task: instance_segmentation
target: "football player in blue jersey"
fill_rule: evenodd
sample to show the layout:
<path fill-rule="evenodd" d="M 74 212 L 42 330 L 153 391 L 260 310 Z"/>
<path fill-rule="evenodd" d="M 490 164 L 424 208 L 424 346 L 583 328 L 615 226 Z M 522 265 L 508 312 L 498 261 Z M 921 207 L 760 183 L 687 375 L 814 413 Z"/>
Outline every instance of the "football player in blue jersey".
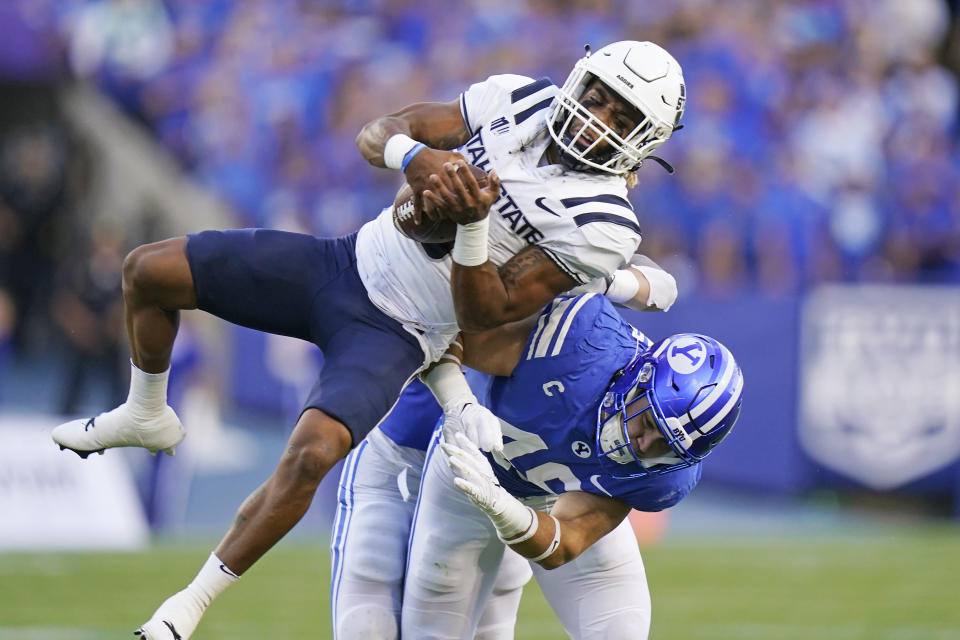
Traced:
<path fill-rule="evenodd" d="M 399 637 L 402 592 L 408 539 L 427 448 L 436 422 L 444 414 L 433 395 L 421 382 L 415 381 L 404 390 L 393 409 L 348 456 L 341 474 L 335 523 L 332 539 L 331 609 L 335 640 L 392 639 Z M 487 640 L 513 638 L 516 613 L 524 584 L 533 576 L 527 561 L 517 554 L 506 554 L 478 623 L 475 637 Z M 641 311 L 664 311 L 672 305 L 678 293 L 673 278 L 644 255 L 634 255 L 629 268 L 615 272 L 617 283 L 612 289 L 634 295 L 626 301 L 614 295 L 620 306 Z M 450 392 L 443 387 L 451 384 L 442 367 L 434 368 L 428 378 L 442 396 L 446 393 L 449 413 L 455 421 L 471 413 L 458 411 L 456 407 L 478 402 L 468 387 Z M 489 353 L 498 349 L 494 335 L 486 335 L 476 347 Z M 582 292 L 611 290 L 612 282 L 577 289 Z M 463 428 L 473 430 L 471 441 L 482 442 L 481 431 L 468 422 Z M 502 339 L 517 340 L 517 329 L 511 326 Z M 592 604 L 597 611 L 605 611 L 605 601 Z M 460 376 L 459 366 L 453 366 L 455 376 Z"/>
<path fill-rule="evenodd" d="M 688 494 L 701 477 L 700 461 L 730 432 L 740 412 L 743 377 L 731 353 L 716 340 L 699 334 L 678 334 L 654 343 L 624 321 L 603 297 L 589 294 L 555 301 L 540 316 L 532 333 L 510 344 L 500 341 L 496 350 L 479 349 L 479 366 L 501 373 L 476 391 L 481 402 L 500 418 L 504 435 L 503 451 L 484 455 L 459 432 L 447 432 L 438 448 L 436 439 L 427 455 L 410 545 L 401 619 L 404 637 L 471 638 L 507 548 L 529 559 L 536 579 L 572 638 L 646 638 L 650 620 L 650 598 L 637 545 L 625 519 L 631 508 L 653 512 L 672 506 Z"/>
<path fill-rule="evenodd" d="M 241 506 L 231 527 L 191 585 L 165 603 L 138 632 L 150 640 L 190 637 L 208 603 L 286 534 L 307 511 L 320 480 L 386 413 L 404 385 L 420 368 L 439 359 L 459 330 L 479 331 L 524 318 L 573 286 L 610 277 L 630 260 L 640 241 L 640 229 L 626 192 L 643 160 L 671 137 L 684 110 L 685 88 L 679 63 L 653 42 L 615 42 L 579 60 L 563 87 L 517 75 L 495 75 L 470 87 L 450 103 L 418 103 L 367 124 L 357 138 L 358 149 L 372 165 L 402 170 L 416 195 L 417 209 L 445 216 L 459 223 L 453 245 L 420 244 L 395 229 L 391 206 L 353 235 L 333 239 L 261 229 L 206 231 L 139 247 L 126 258 L 123 269 L 125 316 L 132 361 L 130 394 L 125 404 L 90 419 L 69 421 L 53 430 L 54 442 L 83 456 L 114 447 L 133 446 L 172 453 L 186 432 L 165 399 L 170 358 L 181 309 L 201 309 L 238 325 L 312 341 L 323 351 L 325 363 L 274 473 Z M 491 173 L 482 189 L 470 173 L 456 170 L 465 159 Z M 496 433 L 487 433 L 483 442 L 497 442 Z M 364 402 L 356 402 L 356 389 L 363 389 Z"/>

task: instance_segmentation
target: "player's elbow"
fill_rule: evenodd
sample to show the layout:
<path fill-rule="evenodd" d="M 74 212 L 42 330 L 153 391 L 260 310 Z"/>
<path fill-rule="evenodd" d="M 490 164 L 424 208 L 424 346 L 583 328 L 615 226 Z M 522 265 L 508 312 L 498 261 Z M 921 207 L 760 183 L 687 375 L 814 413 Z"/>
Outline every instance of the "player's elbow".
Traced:
<path fill-rule="evenodd" d="M 370 133 L 373 122 L 372 120 L 363 126 L 355 139 L 355 144 L 362 154 L 366 157 L 366 151 L 370 145 L 369 144 Z"/>
<path fill-rule="evenodd" d="M 355 143 L 362 156 L 369 162 L 377 166 L 383 166 L 383 133 L 383 118 L 378 118 L 367 123 L 363 126 L 355 139 Z"/>
<path fill-rule="evenodd" d="M 482 310 L 465 313 L 457 313 L 458 327 L 465 333 L 480 333 L 497 328 L 505 323 L 502 314 Z"/>
<path fill-rule="evenodd" d="M 537 305 L 532 308 L 530 304 L 520 303 L 514 298 L 509 298 L 502 302 L 492 301 L 478 297 L 470 299 L 455 299 L 455 308 L 458 325 L 464 333 L 479 333 L 495 329 L 509 323 L 525 319 L 544 305 Z"/>
<path fill-rule="evenodd" d="M 484 322 L 460 321 L 459 324 L 460 329 L 465 333 L 474 334 L 483 333 L 483 332 L 497 328 L 501 324 L 494 322 Z"/>

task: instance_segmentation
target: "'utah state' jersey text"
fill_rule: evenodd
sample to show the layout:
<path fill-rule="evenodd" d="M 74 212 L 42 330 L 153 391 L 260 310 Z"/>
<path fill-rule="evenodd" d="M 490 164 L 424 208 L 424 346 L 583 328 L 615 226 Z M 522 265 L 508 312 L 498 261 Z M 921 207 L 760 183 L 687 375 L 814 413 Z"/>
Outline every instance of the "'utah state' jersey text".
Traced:
<path fill-rule="evenodd" d="M 558 88 L 546 79 L 537 80 L 517 75 L 497 75 L 470 86 L 460 97 L 460 109 L 470 139 L 458 150 L 468 161 L 489 172 L 495 170 L 501 179 L 502 192 L 489 211 L 488 258 L 498 268 L 523 249 L 535 244 L 575 282 L 580 284 L 607 277 L 628 262 L 640 243 L 640 229 L 635 211 L 627 198 L 626 181 L 620 176 L 569 170 L 561 164 L 544 164 L 545 152 L 552 141 L 546 126 L 547 115 Z M 357 268 L 373 304 L 414 331 L 425 344 L 429 360 L 438 359 L 458 330 L 450 289 L 451 244 L 421 244 L 402 235 L 393 224 L 391 207 L 360 229 L 357 247 Z"/>

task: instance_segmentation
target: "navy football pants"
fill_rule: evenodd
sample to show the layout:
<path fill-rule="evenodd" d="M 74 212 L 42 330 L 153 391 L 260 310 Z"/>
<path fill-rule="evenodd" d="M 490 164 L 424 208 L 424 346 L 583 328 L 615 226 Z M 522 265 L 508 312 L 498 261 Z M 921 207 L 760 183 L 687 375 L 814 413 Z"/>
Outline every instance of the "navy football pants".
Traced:
<path fill-rule="evenodd" d="M 372 305 L 356 268 L 356 234 L 339 238 L 319 238 L 308 235 L 263 229 L 221 230 L 188 235 L 187 254 L 195 285 L 198 308 L 235 324 L 265 332 L 300 338 L 315 343 L 324 353 L 324 366 L 303 408 L 318 408 L 347 426 L 356 445 L 390 409 L 408 378 L 423 364 L 424 354 L 416 339 L 397 322 Z"/>

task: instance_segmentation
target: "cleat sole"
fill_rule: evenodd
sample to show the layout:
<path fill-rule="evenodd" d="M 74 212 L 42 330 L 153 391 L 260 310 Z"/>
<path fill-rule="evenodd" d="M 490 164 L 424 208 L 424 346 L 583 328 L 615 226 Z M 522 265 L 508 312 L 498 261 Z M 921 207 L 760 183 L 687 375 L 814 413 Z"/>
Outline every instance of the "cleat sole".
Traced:
<path fill-rule="evenodd" d="M 61 451 L 67 450 L 71 451 L 75 453 L 82 459 L 87 459 L 91 454 L 96 453 L 103 455 L 105 450 L 103 449 L 84 451 L 79 450 L 64 446 L 65 445 L 58 445 Z"/>

